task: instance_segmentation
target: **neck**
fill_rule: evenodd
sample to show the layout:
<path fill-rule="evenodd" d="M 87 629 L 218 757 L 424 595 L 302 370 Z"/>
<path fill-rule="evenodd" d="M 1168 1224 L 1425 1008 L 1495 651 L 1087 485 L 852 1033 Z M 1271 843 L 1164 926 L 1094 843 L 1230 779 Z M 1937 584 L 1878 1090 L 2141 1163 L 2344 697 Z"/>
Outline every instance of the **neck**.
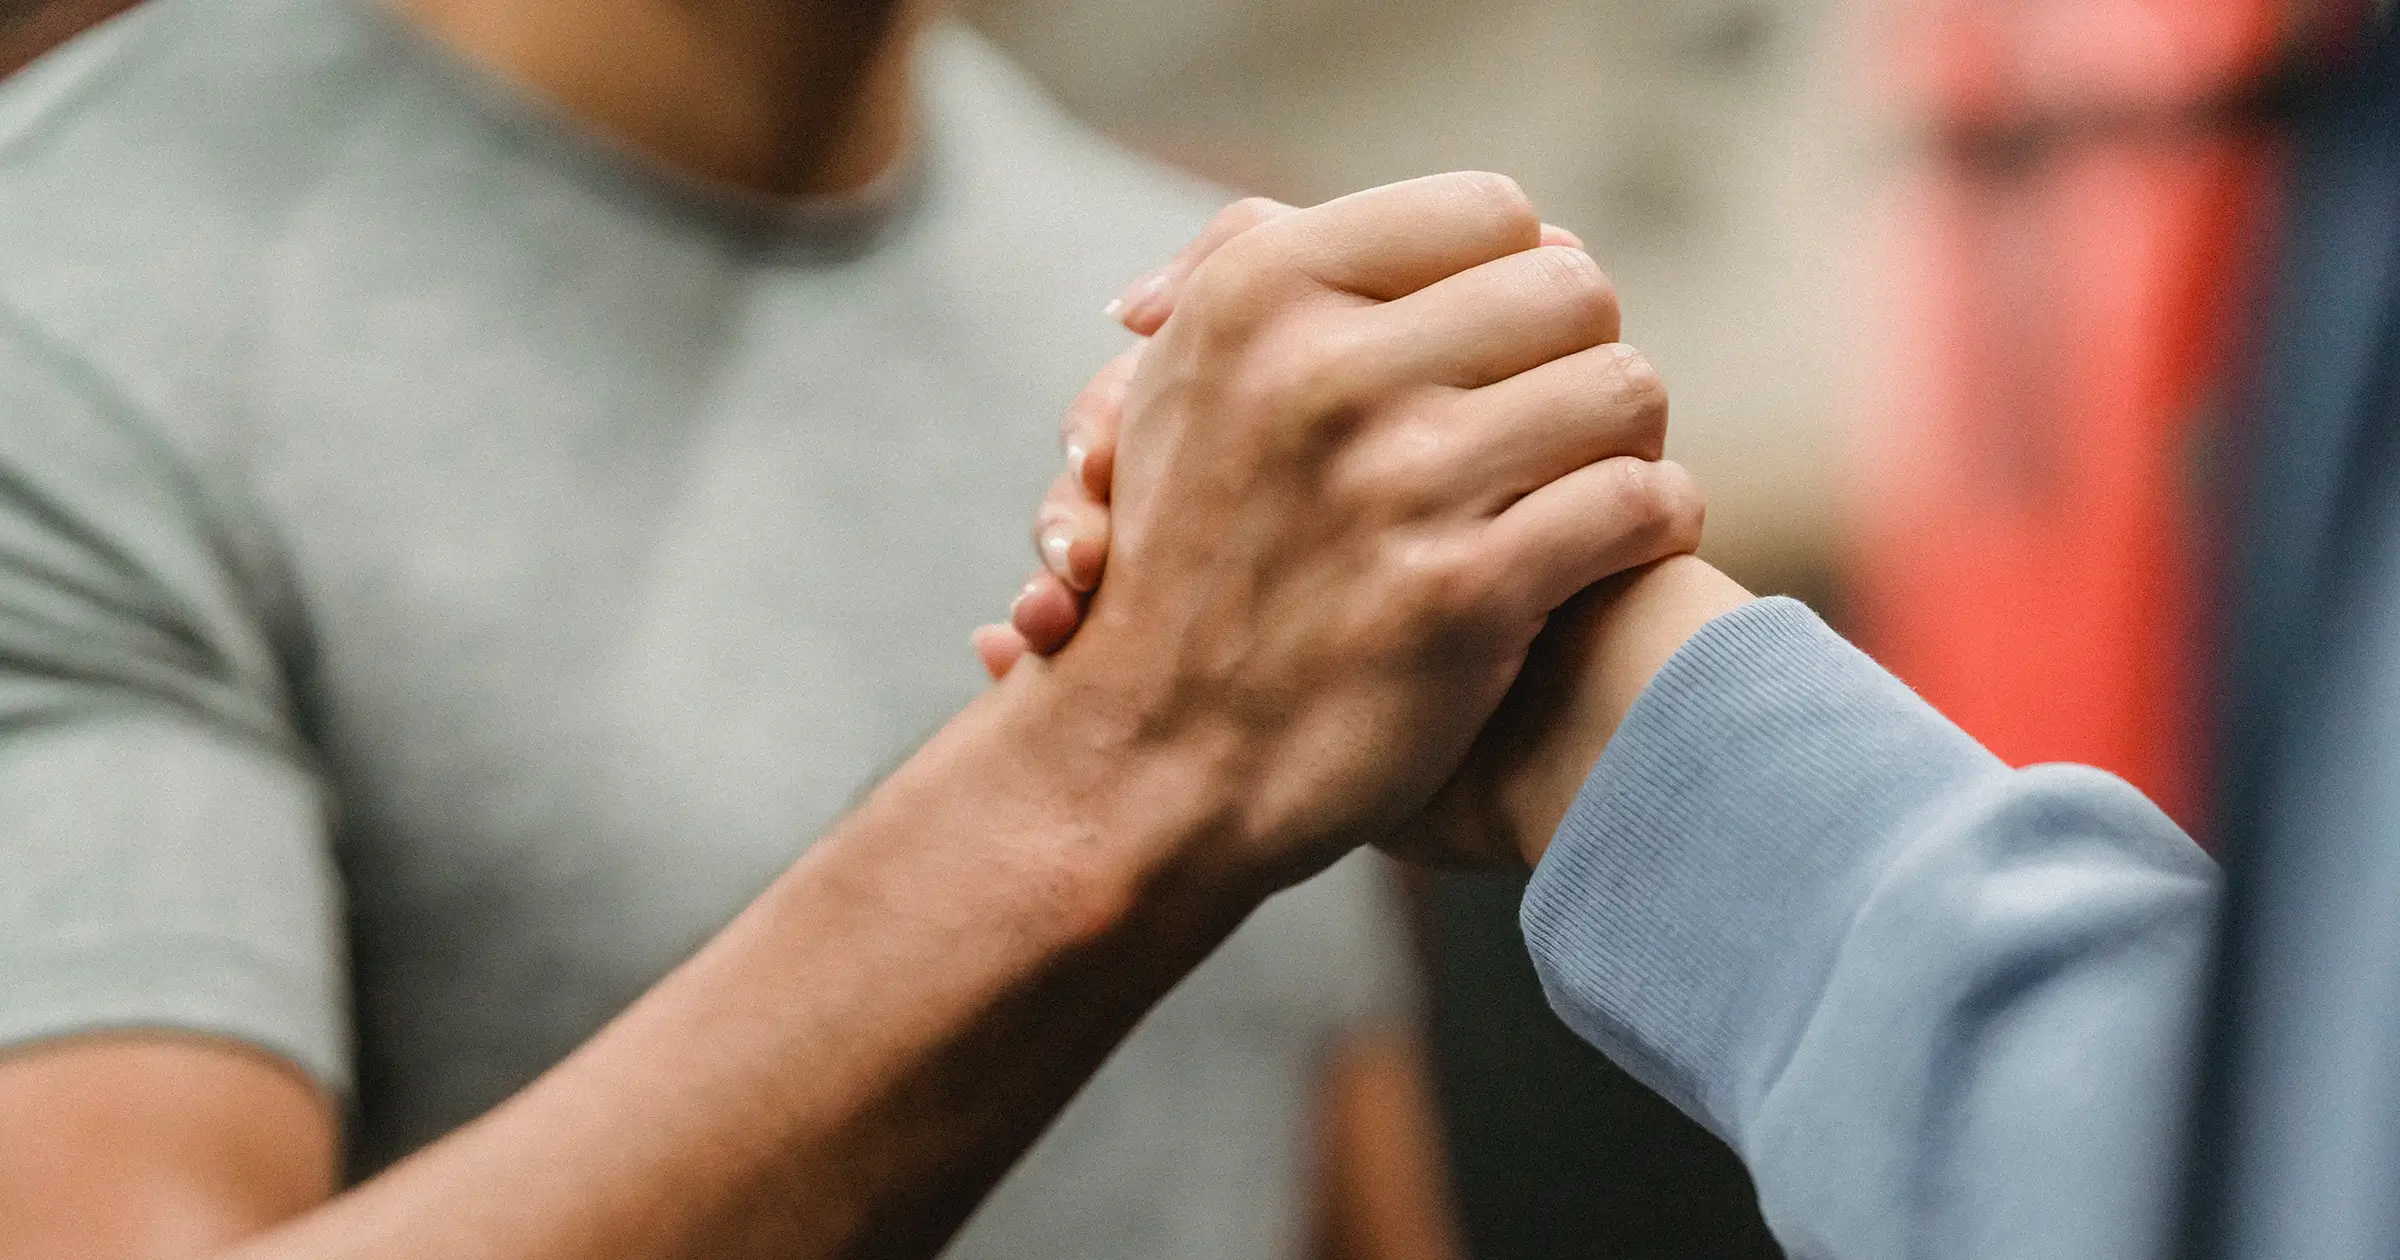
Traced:
<path fill-rule="evenodd" d="M 38 0 L 26 5 L 0 0 L 0 79 L 5 77 L 75 36 L 132 7 L 136 0 Z"/>
<path fill-rule="evenodd" d="M 389 0 L 437 40 L 485 69 L 534 93 L 568 115 L 668 167 L 698 178 L 776 197 L 836 194 L 863 188 L 898 160 L 910 139 L 909 51 L 924 6 L 909 0 Z"/>

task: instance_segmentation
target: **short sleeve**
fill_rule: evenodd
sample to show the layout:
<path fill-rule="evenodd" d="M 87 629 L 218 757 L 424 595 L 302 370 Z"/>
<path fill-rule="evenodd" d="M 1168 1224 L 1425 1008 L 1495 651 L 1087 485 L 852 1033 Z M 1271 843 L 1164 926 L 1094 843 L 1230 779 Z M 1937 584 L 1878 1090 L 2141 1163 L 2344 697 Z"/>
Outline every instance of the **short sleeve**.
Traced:
<path fill-rule="evenodd" d="M 0 1050 L 97 1030 L 164 1029 L 232 1039 L 293 1063 L 330 1092 L 347 1093 L 350 1061 L 340 889 L 330 850 L 328 793 L 293 725 L 282 663 L 259 596 L 259 574 L 190 462 L 78 361 L 0 316 Z"/>

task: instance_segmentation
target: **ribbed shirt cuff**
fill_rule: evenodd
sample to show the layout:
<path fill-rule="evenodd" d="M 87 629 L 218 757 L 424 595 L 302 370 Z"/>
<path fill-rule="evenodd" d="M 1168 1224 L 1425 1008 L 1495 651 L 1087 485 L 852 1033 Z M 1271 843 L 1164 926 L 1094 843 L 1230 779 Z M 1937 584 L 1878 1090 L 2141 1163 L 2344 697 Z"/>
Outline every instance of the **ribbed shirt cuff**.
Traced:
<path fill-rule="evenodd" d="M 1520 914 L 1527 943 L 1553 1007 L 1574 1030 L 1740 1149 L 1740 1129 L 1788 1055 L 1829 973 L 1849 925 L 1892 851 L 1914 830 L 1910 820 L 1948 792 L 2007 768 L 1795 600 L 1766 598 L 1719 617 L 1679 650 L 1644 692 L 1594 768 L 1535 872 Z"/>

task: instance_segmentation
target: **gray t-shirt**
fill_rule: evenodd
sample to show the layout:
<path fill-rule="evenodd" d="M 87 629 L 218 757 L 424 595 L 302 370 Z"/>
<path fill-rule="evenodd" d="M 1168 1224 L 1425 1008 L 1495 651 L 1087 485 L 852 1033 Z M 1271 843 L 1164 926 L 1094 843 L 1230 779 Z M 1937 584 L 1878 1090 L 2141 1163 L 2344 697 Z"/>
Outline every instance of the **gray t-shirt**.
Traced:
<path fill-rule="evenodd" d="M 455 64 L 359 0 L 154 0 L 0 88 L 0 1046 L 102 1028 L 163 1027 L 231 1037 L 287 1058 L 354 1101 L 353 1169 L 365 1174 L 483 1111 L 554 1062 L 706 939 L 873 781 L 981 686 L 965 635 L 1003 606 L 1029 561 L 1028 512 L 1056 464 L 1055 420 L 1084 377 L 1124 341 L 1097 309 L 1119 283 L 1180 245 L 1217 200 L 1079 131 L 963 30 L 927 37 L 919 155 L 882 190 L 844 207 L 780 208 L 681 184 Z M 1293 1251 L 1312 1075 L 1330 1037 L 1407 1001 L 1395 926 L 1373 868 L 1354 861 L 1270 905 L 1147 1021 L 969 1228 L 960 1256 L 1267 1257 Z"/>

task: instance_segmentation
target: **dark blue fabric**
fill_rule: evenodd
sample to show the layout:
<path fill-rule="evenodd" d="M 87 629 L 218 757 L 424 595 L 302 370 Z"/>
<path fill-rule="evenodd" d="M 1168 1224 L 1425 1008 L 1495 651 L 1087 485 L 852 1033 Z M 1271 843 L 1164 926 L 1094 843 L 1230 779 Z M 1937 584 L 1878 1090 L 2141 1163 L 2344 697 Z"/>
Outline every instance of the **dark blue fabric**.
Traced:
<path fill-rule="evenodd" d="M 2308 101 L 2296 129 L 2295 192 L 2251 432 L 2252 495 L 2239 560 L 2223 810 L 2239 893 L 2229 904 L 2216 866 L 2122 781 L 2079 766 L 2007 768 L 1797 605 L 1768 599 L 1719 617 L 1674 655 L 1616 731 L 1533 876 L 1521 919 L 1547 994 L 1570 1026 L 1728 1138 L 1752 1170 L 1766 1218 L 1790 1255 L 1808 1260 L 2151 1260 L 2178 1250 L 2189 1260 L 2400 1260 L 2400 451 L 2400 44 L 2370 44 L 2351 76 Z M 2191 1170 L 2179 1245 L 2174 1198 L 2189 1151 Z M 2194 1113 L 2191 1078 L 2204 1065 L 2207 1084 Z M 2225 965 L 2211 992 L 2212 939 Z"/>
<path fill-rule="evenodd" d="M 2400 1255 L 2400 707 L 2389 692 L 2400 672 L 2400 504 L 2394 470 L 2395 380 L 2400 374 L 2400 40 L 2372 39 L 2357 63 L 2294 120 L 2292 197 L 2249 438 L 2250 497 L 2240 525 L 2219 821 L 2229 868 L 2229 894 L 2187 1210 L 2184 1254 L 2198 1260 Z"/>

